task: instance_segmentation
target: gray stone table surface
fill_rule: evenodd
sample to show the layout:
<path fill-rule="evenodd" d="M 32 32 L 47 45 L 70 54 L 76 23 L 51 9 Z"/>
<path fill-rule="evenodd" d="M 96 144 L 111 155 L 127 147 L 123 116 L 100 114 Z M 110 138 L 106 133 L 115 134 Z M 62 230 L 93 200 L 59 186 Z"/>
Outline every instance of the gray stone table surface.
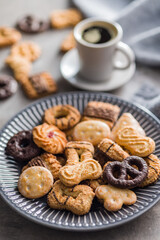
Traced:
<path fill-rule="evenodd" d="M 87 240 L 91 240 L 110 239 L 117 240 L 121 239 L 126 240 L 151 240 L 160 240 L 160 202 L 155 206 L 137 219 L 129 223 L 113 229 L 99 232 L 83 233 L 59 231 L 47 228 L 31 222 L 19 215 L 13 210 L 1 199 L 0 202 L 0 240 L 29 240 L 27 239 L 39 240 L 43 239 L 48 240 L 52 239 L 56 240 L 71 239 L 78 240 L 82 239 Z M 59 66 L 62 55 L 59 52 L 60 43 L 69 31 L 68 28 L 64 30 L 50 30 L 41 34 L 31 35 L 23 34 L 23 39 L 36 41 L 42 48 L 42 56 L 37 62 L 33 64 L 33 68 L 32 72 L 34 73 L 45 70 L 50 72 L 55 78 L 59 88 L 59 92 L 69 91 L 73 91 L 77 90 L 63 80 L 60 75 Z M 48 17 L 52 10 L 57 9 L 66 8 L 70 5 L 70 1 L 62 0 L 16 0 L 0 0 L 0 26 L 3 25 L 13 26 L 18 18 L 28 13 L 34 13 L 39 16 L 46 18 Z M 143 83 L 150 82 L 160 89 L 160 70 L 137 65 L 137 70 L 133 78 L 124 86 L 117 90 L 110 92 L 126 99 L 130 99 L 131 95 L 138 90 Z M 0 128 L 15 114 L 33 101 L 27 99 L 20 88 L 18 89 L 16 94 L 8 100 L 0 102 Z M 4 64 L 4 60 L 9 52 L 9 48 L 0 50 L 0 73 L 10 73 Z"/>

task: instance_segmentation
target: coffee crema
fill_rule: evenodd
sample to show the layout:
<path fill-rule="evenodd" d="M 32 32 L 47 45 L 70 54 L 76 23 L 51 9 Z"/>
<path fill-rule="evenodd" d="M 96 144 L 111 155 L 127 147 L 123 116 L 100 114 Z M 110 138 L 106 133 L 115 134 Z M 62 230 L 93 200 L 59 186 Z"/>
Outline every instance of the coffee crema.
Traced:
<path fill-rule="evenodd" d="M 106 43 L 106 42 L 110 41 L 112 37 L 110 33 L 106 28 L 99 26 L 92 26 L 88 28 L 83 31 L 82 36 L 83 40 L 84 40 L 89 43 L 96 44 Z"/>

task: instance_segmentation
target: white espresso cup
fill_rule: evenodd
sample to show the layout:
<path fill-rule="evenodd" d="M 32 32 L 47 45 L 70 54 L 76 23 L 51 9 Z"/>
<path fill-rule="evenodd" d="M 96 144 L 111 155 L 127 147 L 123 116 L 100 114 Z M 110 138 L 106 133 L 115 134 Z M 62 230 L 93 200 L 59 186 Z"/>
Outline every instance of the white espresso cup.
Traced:
<path fill-rule="evenodd" d="M 80 75 L 86 79 L 93 82 L 100 82 L 108 80 L 111 76 L 112 72 L 114 68 L 123 70 L 129 67 L 134 60 L 129 53 L 130 50 L 128 46 L 120 41 L 122 37 L 123 33 L 122 29 L 120 25 L 114 22 L 99 18 L 88 18 L 78 23 L 74 29 L 74 35 L 79 55 L 80 63 Z M 104 43 L 100 43 L 96 44 L 85 41 L 82 36 L 85 29 L 92 27 L 92 26 L 96 26 L 106 28 L 109 32 L 111 36 L 110 40 Z M 121 62 L 120 61 L 116 62 L 115 57 L 115 52 L 120 51 L 124 56 L 126 58 L 125 61 Z"/>

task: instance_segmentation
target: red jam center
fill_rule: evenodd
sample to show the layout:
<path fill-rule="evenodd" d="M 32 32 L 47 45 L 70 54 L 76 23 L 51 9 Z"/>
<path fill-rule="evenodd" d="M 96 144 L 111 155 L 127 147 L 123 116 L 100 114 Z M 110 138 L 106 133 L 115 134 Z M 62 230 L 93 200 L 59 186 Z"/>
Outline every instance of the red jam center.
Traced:
<path fill-rule="evenodd" d="M 55 133 L 51 131 L 51 132 L 48 133 L 47 137 L 49 138 L 53 138 L 54 134 Z"/>

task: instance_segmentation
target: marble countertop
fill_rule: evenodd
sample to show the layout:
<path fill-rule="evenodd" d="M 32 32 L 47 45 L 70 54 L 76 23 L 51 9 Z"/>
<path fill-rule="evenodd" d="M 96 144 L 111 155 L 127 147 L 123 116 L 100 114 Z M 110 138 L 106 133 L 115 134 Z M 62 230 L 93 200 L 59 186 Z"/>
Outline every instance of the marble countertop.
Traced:
<path fill-rule="evenodd" d="M 135 220 L 126 224 L 110 230 L 87 233 L 67 232 L 50 229 L 31 222 L 19 215 L 12 209 L 0 198 L 0 239 L 3 240 L 25 240 L 32 239 L 36 240 L 44 239 L 46 240 L 54 238 L 54 240 L 72 239 L 77 240 L 83 239 L 86 240 L 110 239 L 117 240 L 121 239 L 126 240 L 151 240 L 160 240 L 160 227 L 159 229 L 160 221 L 160 203 L 158 203 L 151 209 Z M 62 55 L 59 51 L 59 47 L 63 39 L 70 30 L 67 29 L 63 30 L 52 30 L 39 34 L 31 35 L 23 34 L 23 40 L 32 40 L 38 43 L 42 48 L 42 56 L 38 61 L 34 63 L 32 72 L 34 73 L 42 71 L 48 71 L 53 75 L 57 82 L 59 88 L 59 92 L 76 91 L 76 89 L 71 86 L 61 77 L 59 67 L 60 62 Z M 70 1 L 62 0 L 55 1 L 51 0 L 26 0 L 16 0 L 12 1 L 8 0 L 0 0 L 0 25 L 14 26 L 17 19 L 28 13 L 34 13 L 39 16 L 46 18 L 50 14 L 52 10 L 69 7 Z M 111 92 L 125 99 L 129 100 L 132 94 L 138 90 L 143 83 L 152 83 L 158 88 L 160 88 L 160 70 L 139 65 L 134 76 L 125 86 Z M 15 114 L 33 101 L 26 98 L 22 91 L 19 86 L 19 88 L 16 94 L 7 100 L 0 102 L 0 128 Z M 9 73 L 8 68 L 4 65 L 4 60 L 9 52 L 9 47 L 0 51 L 0 73 Z"/>

